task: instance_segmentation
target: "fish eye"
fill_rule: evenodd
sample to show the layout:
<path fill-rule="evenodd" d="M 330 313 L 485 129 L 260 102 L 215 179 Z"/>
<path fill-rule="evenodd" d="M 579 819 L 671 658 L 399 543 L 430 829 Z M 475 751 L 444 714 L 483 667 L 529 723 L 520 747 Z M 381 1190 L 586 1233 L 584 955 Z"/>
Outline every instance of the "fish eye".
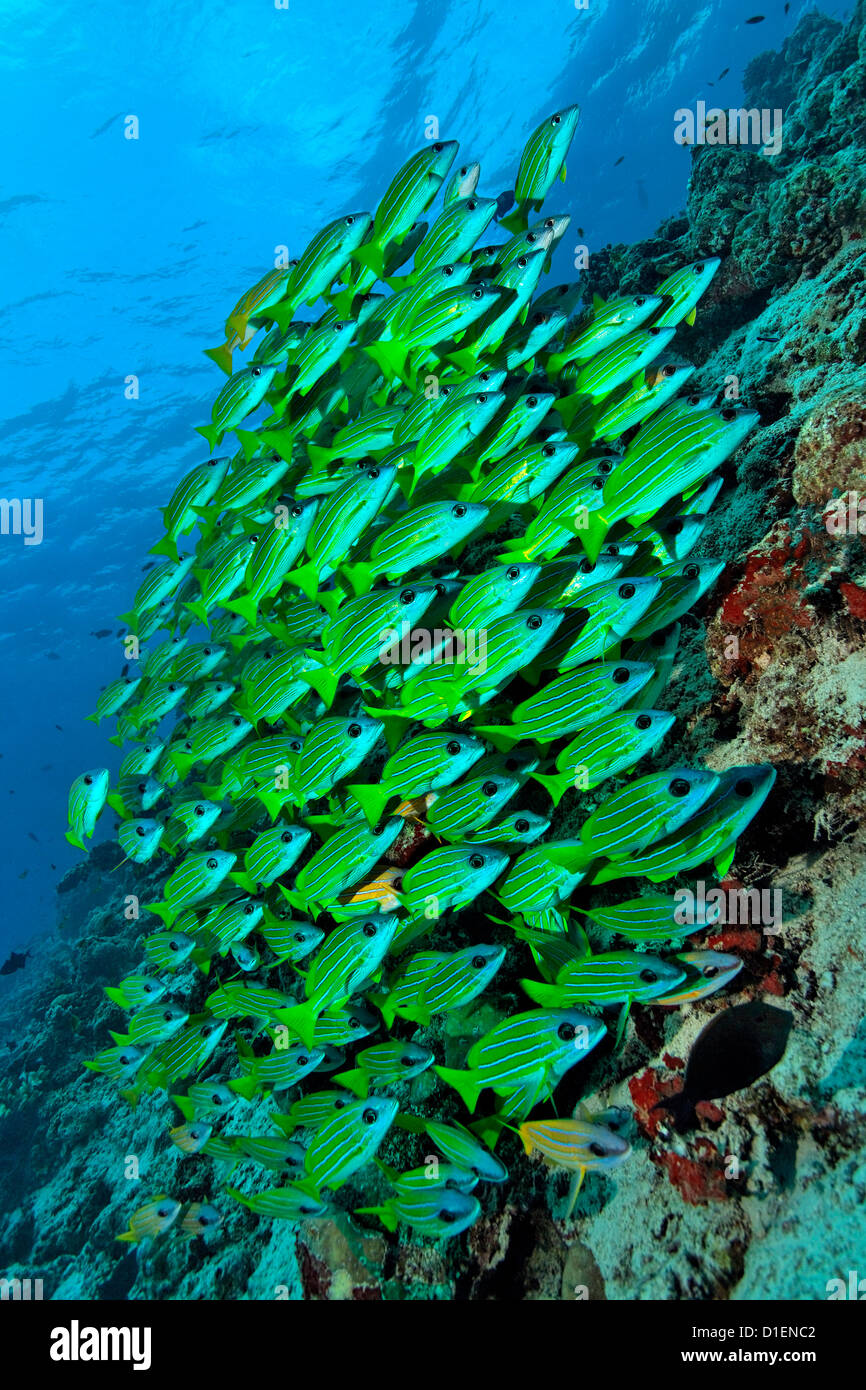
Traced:
<path fill-rule="evenodd" d="M 233 727 L 237 728 L 241 726 L 243 722 L 240 716 L 235 716 L 232 720 Z"/>
<path fill-rule="evenodd" d="M 565 1022 L 561 1024 L 557 1030 L 557 1036 L 564 1041 L 570 1041 L 575 1038 L 576 1032 L 574 1026 L 570 1023 Z"/>
<path fill-rule="evenodd" d="M 348 726 L 347 731 L 348 736 L 354 739 L 360 736 L 362 732 L 361 726 L 357 723 L 353 723 Z"/>
<path fill-rule="evenodd" d="M 451 515 L 457 519 L 461 519 L 466 515 L 467 509 L 465 505 L 461 503 L 457 503 L 451 508 Z"/>
<path fill-rule="evenodd" d="M 528 408 L 533 409 L 537 407 L 538 403 L 538 399 L 535 395 L 530 395 L 527 399 L 527 404 Z"/>
<path fill-rule="evenodd" d="M 302 744 L 300 740 L 294 740 L 290 742 L 289 747 L 290 751 L 295 752 L 301 751 Z"/>
<path fill-rule="evenodd" d="M 595 567 L 587 558 L 580 561 L 578 567 L 578 571 L 583 574 L 588 574 L 594 571 Z"/>
<path fill-rule="evenodd" d="M 141 824 L 136 827 L 136 834 L 140 837 L 144 837 L 146 833 L 145 829 Z"/>
<path fill-rule="evenodd" d="M 165 1021 L 169 1022 L 173 1020 L 174 1015 L 171 1009 L 167 1009 L 163 1011 L 163 1017 Z"/>
<path fill-rule="evenodd" d="M 754 785 L 751 780 L 747 778 L 742 778 L 736 784 L 734 790 L 737 795 L 744 798 L 749 796 L 753 793 Z"/>
<path fill-rule="evenodd" d="M 651 335 L 656 336 L 663 331 L 659 326 L 651 326 L 648 331 Z"/>
<path fill-rule="evenodd" d="M 306 1066 L 310 1060 L 306 1055 L 302 1055 L 297 1057 L 296 1061 L 298 1066 Z"/>
<path fill-rule="evenodd" d="M 612 464 L 610 460 L 605 459 L 598 462 L 598 473 L 606 475 L 612 471 Z"/>
<path fill-rule="evenodd" d="M 589 1147 L 592 1154 L 597 1157 L 602 1158 L 606 1156 L 607 1152 L 603 1144 L 597 1141 L 593 1141 Z"/>
<path fill-rule="evenodd" d="M 626 583 L 619 587 L 618 592 L 619 597 L 625 600 L 632 598 L 636 592 L 634 584 Z"/>
<path fill-rule="evenodd" d="M 699 567 L 695 564 L 691 564 L 686 566 L 683 572 L 684 577 L 688 579 L 694 579 L 699 577 L 700 572 Z"/>
<path fill-rule="evenodd" d="M 472 958 L 471 963 L 473 969 L 482 969 L 486 965 L 486 961 L 484 957 L 479 955 Z"/>
<path fill-rule="evenodd" d="M 367 472 L 367 477 L 373 480 L 377 479 L 380 475 L 379 469 L 376 467 L 370 467 Z"/>
<path fill-rule="evenodd" d="M 642 307 L 646 302 L 646 296 L 636 296 L 633 301 L 635 307 Z"/>
<path fill-rule="evenodd" d="M 649 968 L 646 968 L 640 972 L 640 978 L 644 983 L 651 984 L 657 982 L 658 976 L 656 972 Z"/>
<path fill-rule="evenodd" d="M 661 370 L 661 375 L 667 378 L 672 377 L 675 373 L 676 369 L 673 364 L 666 364 Z"/>
<path fill-rule="evenodd" d="M 495 795 L 498 789 L 496 781 L 488 780 L 483 783 L 482 788 L 483 794 L 488 797 Z"/>
<path fill-rule="evenodd" d="M 615 684 L 621 685 L 627 682 L 629 678 L 629 672 L 627 668 L 623 667 L 618 667 L 614 670 L 612 678 Z"/>
<path fill-rule="evenodd" d="M 146 983 L 143 987 L 143 992 L 147 994 L 152 993 L 154 988 L 150 983 Z"/>
<path fill-rule="evenodd" d="M 351 1029 L 356 1029 L 362 1026 L 361 1020 L 356 1017 L 352 1016 L 349 1020 L 349 1025 Z"/>
<path fill-rule="evenodd" d="M 520 817 L 515 822 L 515 829 L 517 832 L 523 834 L 530 829 L 529 822 L 526 818 Z"/>
<path fill-rule="evenodd" d="M 295 503 L 290 510 L 290 514 L 294 519 L 302 515 L 303 509 L 299 503 Z"/>
<path fill-rule="evenodd" d="M 301 930 L 293 934 L 293 938 L 297 943 L 302 944 L 304 943 L 306 939 L 305 935 Z"/>
<path fill-rule="evenodd" d="M 291 842 L 293 838 L 292 832 L 288 830 L 281 833 L 280 839 L 282 843 L 287 844 Z"/>
<path fill-rule="evenodd" d="M 720 412 L 722 420 L 728 422 L 735 420 L 737 417 L 737 412 L 731 408 L 726 408 Z"/>
<path fill-rule="evenodd" d="M 488 398 L 486 393 L 480 393 L 476 398 L 476 404 L 481 405 L 485 404 L 487 402 Z"/>
<path fill-rule="evenodd" d="M 479 286 L 473 289 L 471 297 L 476 300 L 482 297 L 484 292 L 482 288 Z"/>
<path fill-rule="evenodd" d="M 256 543 L 259 538 L 257 534 L 253 534 L 248 537 L 248 543 L 252 545 Z"/>
<path fill-rule="evenodd" d="M 604 486 L 604 480 L 600 477 L 595 477 L 591 483 L 591 487 L 595 490 L 602 490 Z"/>
<path fill-rule="evenodd" d="M 401 592 L 400 596 L 400 602 L 403 604 L 411 604 L 416 597 L 414 589 L 408 588 Z"/>
<path fill-rule="evenodd" d="M 363 924 L 362 931 L 363 935 L 368 938 L 375 937 L 377 929 L 375 923 L 368 921 Z"/>
<path fill-rule="evenodd" d="M 636 727 L 640 730 L 646 730 L 651 726 L 652 721 L 649 715 L 644 713 L 638 716 L 635 722 Z"/>
<path fill-rule="evenodd" d="M 256 378 L 261 375 L 261 367 L 255 367 L 251 369 L 251 376 Z"/>
<path fill-rule="evenodd" d="M 440 597 L 444 596 L 446 592 L 446 586 L 441 583 L 437 583 L 435 587 L 436 596 Z"/>
<path fill-rule="evenodd" d="M 218 861 L 214 858 L 209 858 L 206 862 L 206 867 L 210 870 L 215 870 L 218 866 Z"/>
<path fill-rule="evenodd" d="M 619 555 L 619 546 L 612 544 L 605 547 L 602 552 L 605 556 L 616 557 Z"/>
<path fill-rule="evenodd" d="M 522 269 L 525 268 L 528 263 L 528 260 L 526 256 L 521 256 L 516 263 L 518 268 Z"/>
<path fill-rule="evenodd" d="M 548 444 L 542 448 L 542 457 L 549 458 L 555 456 L 556 452 L 554 445 Z"/>
<path fill-rule="evenodd" d="M 505 764 L 506 770 L 511 771 L 516 771 L 519 767 L 519 763 L 517 759 L 513 758 L 507 758 Z"/>
<path fill-rule="evenodd" d="M 139 783 L 137 787 L 138 792 L 143 795 L 147 789 L 147 783 Z M 86 777 L 86 781 L 89 786 L 92 779 Z"/>
<path fill-rule="evenodd" d="M 179 950 L 179 944 L 175 941 L 170 941 L 168 944 L 170 950 L 175 952 Z"/>
<path fill-rule="evenodd" d="M 344 220 L 345 226 L 350 226 L 354 224 L 355 219 L 353 215 L 348 215 Z"/>
<path fill-rule="evenodd" d="M 461 744 L 456 740 L 451 740 L 446 746 L 446 752 L 451 756 L 456 756 L 461 750 Z"/>
<path fill-rule="evenodd" d="M 680 778 L 676 778 L 668 785 L 668 790 L 671 795 L 675 797 L 680 798 L 688 794 L 690 790 L 690 784 L 686 779 Z"/>
<path fill-rule="evenodd" d="M 516 580 L 520 575 L 520 570 L 519 566 L 511 566 L 506 571 L 506 577 L 510 580 Z"/>
<path fill-rule="evenodd" d="M 401 891 L 403 883 L 403 878 L 400 876 L 394 880 L 392 887 L 395 892 Z"/>
<path fill-rule="evenodd" d="M 472 854 L 469 858 L 469 866 L 474 869 L 479 869 L 484 866 L 485 862 L 484 856 L 480 854 Z"/>
<path fill-rule="evenodd" d="M 671 521 L 668 527 L 668 531 L 670 535 L 675 536 L 681 533 L 684 524 L 682 519 L 676 518 Z"/>
<path fill-rule="evenodd" d="M 194 814 L 199 817 L 205 815 L 205 808 L 200 805 L 196 805 L 194 809 Z"/>
<path fill-rule="evenodd" d="M 558 126 L 561 122 L 562 116 L 558 113 L 551 118 L 550 123 L 552 127 Z"/>
<path fill-rule="evenodd" d="M 718 966 L 713 965 L 708 965 L 703 972 L 704 978 L 713 979 L 719 972 Z"/>
<path fill-rule="evenodd" d="M 698 406 L 700 403 L 700 397 L 696 395 L 688 397 L 688 404 L 695 406 Z"/>
<path fill-rule="evenodd" d="M 526 621 L 526 626 L 531 630 L 537 630 L 541 628 L 543 624 L 543 620 L 539 614 L 532 614 Z"/>
<path fill-rule="evenodd" d="M 432 147 L 433 152 L 437 154 L 443 151 L 444 145 L 440 142 L 436 142 Z"/>
<path fill-rule="evenodd" d="M 365 1124 L 371 1124 L 375 1123 L 377 1116 L 376 1111 L 372 1109 L 366 1109 L 362 1114 L 362 1118 Z"/>
<path fill-rule="evenodd" d="M 414 1065 L 416 1060 L 412 1056 L 407 1054 L 400 1057 L 399 1062 L 400 1066 L 409 1067 Z"/>
<path fill-rule="evenodd" d="M 92 777 L 90 775 L 86 775 L 84 778 L 85 785 L 92 785 L 93 781 Z M 139 790 L 143 790 L 143 787 L 139 787 Z"/>
<path fill-rule="evenodd" d="M 476 210 L 478 204 L 475 199 L 472 199 L 467 202 L 467 206 L 468 210 L 472 211 Z"/>
<path fill-rule="evenodd" d="M 454 272 L 454 268 L 452 264 L 448 264 L 442 267 L 442 274 L 445 276 L 450 278 Z"/>
<path fill-rule="evenodd" d="M 693 272 L 696 274 L 701 274 L 704 269 L 703 263 L 695 263 L 692 267 Z"/>

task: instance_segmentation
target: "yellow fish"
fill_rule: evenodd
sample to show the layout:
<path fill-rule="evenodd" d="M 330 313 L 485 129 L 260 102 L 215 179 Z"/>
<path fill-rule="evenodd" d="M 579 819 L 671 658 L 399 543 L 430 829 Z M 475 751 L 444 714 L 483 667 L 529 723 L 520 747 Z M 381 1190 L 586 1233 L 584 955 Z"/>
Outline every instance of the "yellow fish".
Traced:
<path fill-rule="evenodd" d="M 607 1170 L 616 1166 L 628 1156 L 631 1150 L 630 1144 L 611 1130 L 583 1119 L 558 1119 L 552 1120 L 523 1122 L 518 1129 L 527 1156 L 537 1149 L 550 1163 L 574 1172 L 566 1215 L 570 1217 L 586 1172 L 590 1170 Z"/>
<path fill-rule="evenodd" d="M 121 1241 L 138 1243 L 145 1239 L 156 1237 L 169 1229 L 176 1219 L 181 1209 L 181 1204 L 165 1194 L 160 1194 L 135 1211 L 129 1219 L 129 1229 L 116 1238 Z"/>

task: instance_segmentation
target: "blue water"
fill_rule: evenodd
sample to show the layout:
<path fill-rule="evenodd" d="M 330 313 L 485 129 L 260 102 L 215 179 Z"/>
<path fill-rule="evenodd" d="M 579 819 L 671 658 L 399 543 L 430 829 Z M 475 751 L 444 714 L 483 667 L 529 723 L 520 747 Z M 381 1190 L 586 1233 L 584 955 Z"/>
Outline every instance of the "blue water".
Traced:
<path fill-rule="evenodd" d="M 81 855 L 63 842 L 68 783 L 82 770 L 106 762 L 106 731 L 84 722 L 100 687 L 120 673 L 120 641 L 91 637 L 128 608 L 174 480 L 206 454 L 192 427 L 205 421 L 222 376 L 200 351 L 221 341 L 220 327 L 237 296 L 273 264 L 275 246 L 297 255 L 317 228 L 341 210 L 373 208 L 397 165 L 424 141 L 426 118 L 437 116 L 442 137 L 461 140 L 461 158 L 482 160 L 481 192 L 495 196 L 510 185 L 526 135 L 550 111 L 576 100 L 583 112 L 564 187 L 549 210 L 570 212 L 573 226 L 557 254 L 555 281 L 571 279 L 574 241 L 595 248 L 644 236 L 684 204 L 691 155 L 673 142 L 673 112 L 698 100 L 740 105 L 743 68 L 761 50 L 779 47 L 807 6 L 772 4 L 762 24 L 745 26 L 759 0 L 715 0 L 697 7 L 688 0 L 592 0 L 583 12 L 565 0 L 533 0 L 533 4 L 377 0 L 371 7 L 324 0 L 290 0 L 286 10 L 247 0 L 228 5 L 7 2 L 3 8 L 10 40 L 0 60 L 7 141 L 0 212 L 5 420 L 0 497 L 43 499 L 43 543 L 26 547 L 21 536 L 0 536 L 2 719 L 0 726 L 0 949 L 24 942 L 54 924 L 54 884 Z M 125 139 L 128 116 L 138 117 L 139 139 Z M 138 399 L 127 399 L 129 377 L 138 378 Z M 96 840 L 109 834 L 111 816 L 103 818 Z"/>

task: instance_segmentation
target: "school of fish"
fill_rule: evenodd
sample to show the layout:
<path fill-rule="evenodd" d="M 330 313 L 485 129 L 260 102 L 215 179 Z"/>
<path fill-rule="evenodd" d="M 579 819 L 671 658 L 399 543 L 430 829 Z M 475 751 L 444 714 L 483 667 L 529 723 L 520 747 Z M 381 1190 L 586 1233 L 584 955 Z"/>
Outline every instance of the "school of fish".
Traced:
<path fill-rule="evenodd" d="M 339 1188 L 360 1173 L 382 1199 L 354 1212 L 432 1238 L 458 1235 L 483 1214 L 483 1186 L 509 1177 L 493 1147 L 509 1132 L 570 1175 L 616 1166 L 630 1147 L 599 1115 L 559 1120 L 554 1096 L 561 1079 L 601 1044 L 619 1046 L 632 1008 L 686 1005 L 728 984 L 741 965 L 733 955 L 680 949 L 694 926 L 676 924 L 673 894 L 632 892 L 622 904 L 594 908 L 588 889 L 625 879 L 665 883 L 711 861 L 725 874 L 741 833 L 771 791 L 773 768 L 671 769 L 622 780 L 663 738 L 674 718 L 653 706 L 675 660 L 680 618 L 719 577 L 720 564 L 690 559 L 721 483 L 719 468 L 758 423 L 755 410 L 687 390 L 691 372 L 669 346 L 719 269 L 713 258 L 680 268 L 653 290 L 582 307 L 579 284 L 540 288 L 570 217 L 541 211 L 565 170 L 580 112 L 573 106 L 549 116 L 527 140 L 505 218 L 501 199 L 480 196 L 478 163 L 458 164 L 456 142 L 429 142 L 399 169 L 375 211 L 340 215 L 315 234 L 299 259 L 271 270 L 237 302 L 210 357 L 227 375 L 199 432 L 212 454 L 179 481 L 163 512 L 164 534 L 125 620 L 132 643 L 130 672 L 102 690 L 92 719 L 117 718 L 112 742 L 124 750 L 115 787 L 105 767 L 83 772 L 70 789 L 68 840 L 83 850 L 106 804 L 119 816 L 118 841 L 129 863 L 165 865 L 162 897 L 145 905 L 141 969 L 106 992 L 119 1011 L 112 1044 L 86 1065 L 115 1082 L 129 1103 L 158 1090 L 177 1108 L 167 1143 L 211 1166 L 211 1186 L 262 1216 L 300 1221 L 339 1210 Z M 476 1039 L 460 1067 L 444 1066 L 440 1016 L 486 996 L 501 970 L 527 998 Z M 132 1215 L 124 1241 L 152 1239 L 175 1224 L 183 1204 L 161 1192 Z M 420 1167 L 399 1173 L 384 1158 L 396 1129 L 415 1139 Z M 220 1224 L 218 1207 L 196 1202 L 177 1228 L 193 1236 Z M 566 840 L 548 836 L 563 799 L 581 827 Z"/>

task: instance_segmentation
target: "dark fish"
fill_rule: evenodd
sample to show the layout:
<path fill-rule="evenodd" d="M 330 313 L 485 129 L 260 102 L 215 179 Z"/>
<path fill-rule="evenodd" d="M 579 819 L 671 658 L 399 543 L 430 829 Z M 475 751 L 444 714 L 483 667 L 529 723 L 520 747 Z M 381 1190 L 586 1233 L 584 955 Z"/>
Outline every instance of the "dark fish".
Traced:
<path fill-rule="evenodd" d="M 62 733 L 63 729 L 62 726 L 61 726 L 57 724 L 55 726 L 56 730 L 61 731 Z"/>
<path fill-rule="evenodd" d="M 56 871 L 56 865 L 52 864 L 50 864 L 50 868 L 52 871 Z"/>
<path fill-rule="evenodd" d="M 28 837 L 35 842 L 39 843 L 38 839 L 33 832 L 28 832 Z"/>
<path fill-rule="evenodd" d="M 719 75 L 716 81 L 720 81 L 729 73 L 730 69 L 726 67 Z"/>
<path fill-rule="evenodd" d="M 618 158 L 614 163 L 614 167 L 616 167 L 623 162 L 625 156 L 623 155 Z"/>
<path fill-rule="evenodd" d="M 129 669 L 129 665 L 127 662 L 124 666 L 121 672 L 121 678 L 124 678 L 127 674 Z"/>
<path fill-rule="evenodd" d="M 497 221 L 507 214 L 516 201 L 513 190 L 506 190 L 497 197 L 496 204 L 496 209 L 494 216 Z"/>
<path fill-rule="evenodd" d="M 781 340 L 779 337 L 765 336 L 758 336 L 756 341 L 762 342 L 775 343 Z"/>
<path fill-rule="evenodd" d="M 25 964 L 26 959 L 31 955 L 30 951 L 23 953 L 16 953 L 13 951 L 8 958 L 0 968 L 0 976 L 10 975 L 18 970 L 23 969 Z"/>
<path fill-rule="evenodd" d="M 663 1108 L 671 1111 L 678 1132 L 685 1132 L 694 1120 L 696 1104 L 703 1100 L 720 1099 L 747 1088 L 773 1068 L 784 1055 L 793 1020 L 789 1013 L 759 1000 L 729 1008 L 713 1017 L 696 1038 L 687 1063 L 682 1091 L 659 1102 L 655 1109 Z"/>
<path fill-rule="evenodd" d="M 142 567 L 141 572 L 145 573 L 149 570 L 155 565 L 156 561 L 152 561 Z"/>
<path fill-rule="evenodd" d="M 61 660 L 60 656 L 56 652 L 50 651 L 52 652 L 47 653 L 47 659 L 54 660 Z"/>
<path fill-rule="evenodd" d="M 100 639 L 111 636 L 111 629 L 101 629 L 99 630 L 93 631 L 89 634 L 95 638 Z"/>
<path fill-rule="evenodd" d="M 51 764 L 41 765 L 40 770 L 42 772 L 46 772 L 53 769 L 53 765 Z"/>
<path fill-rule="evenodd" d="M 745 24 L 756 24 L 764 21 L 765 17 L 762 15 L 757 15 L 746 19 Z"/>
<path fill-rule="evenodd" d="M 117 631 L 115 635 L 118 637 L 122 636 L 126 630 L 127 629 L 123 628 Z"/>
<path fill-rule="evenodd" d="M 787 15 L 789 11 L 790 7 L 790 3 L 785 3 L 784 8 L 784 14 Z"/>
<path fill-rule="evenodd" d="M 715 85 L 713 82 L 709 81 L 708 80 L 707 84 L 709 87 L 713 87 Z"/>
<path fill-rule="evenodd" d="M 639 205 L 642 209 L 646 209 L 649 205 L 648 196 L 642 180 L 638 180 L 636 185 L 637 189 L 637 197 Z"/>

